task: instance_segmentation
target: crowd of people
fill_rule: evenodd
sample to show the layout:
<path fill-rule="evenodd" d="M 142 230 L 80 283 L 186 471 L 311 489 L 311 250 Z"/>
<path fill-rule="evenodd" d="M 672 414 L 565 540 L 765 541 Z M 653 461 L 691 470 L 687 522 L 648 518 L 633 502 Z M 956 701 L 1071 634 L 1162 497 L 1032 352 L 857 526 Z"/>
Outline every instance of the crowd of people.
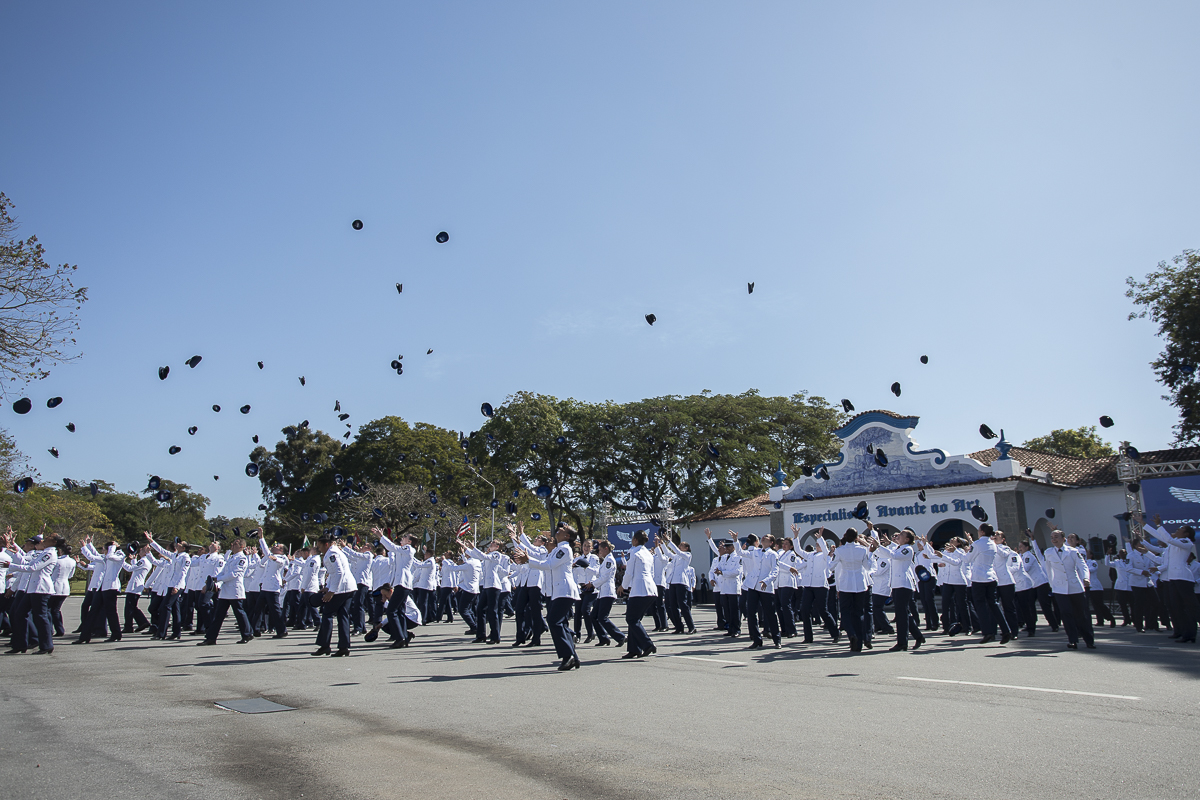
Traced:
<path fill-rule="evenodd" d="M 328 535 L 290 555 L 283 545 L 235 538 L 224 551 L 216 541 L 200 546 L 177 540 L 167 549 L 146 532 L 142 541 L 121 546 L 111 540 L 98 547 L 85 537 L 77 555 L 62 537 L 35 535 L 20 546 L 9 528 L 0 560 L 5 593 L 0 608 L 0 633 L 11 637 L 8 654 L 53 653 L 55 637 L 66 637 L 61 609 L 77 569 L 90 573 L 74 644 L 120 641 L 133 633 L 170 641 L 193 635 L 201 646 L 214 646 L 231 611 L 241 645 L 268 634 L 280 639 L 298 631 L 316 630 L 316 656 L 347 656 L 354 636 L 392 648 L 409 647 L 419 626 L 462 620 L 473 643 L 499 646 L 506 620 L 515 628 L 510 647 L 541 647 L 548 633 L 561 671 L 580 668 L 578 644 L 625 647 L 624 659 L 643 658 L 658 652 L 650 633 L 695 634 L 691 611 L 697 580 L 689 545 L 638 530 L 621 562 L 608 540 L 583 540 L 566 524 L 528 538 L 520 524 L 507 528 L 507 536 L 479 546 L 458 539 L 451 555 L 438 557 L 405 534 L 395 541 L 378 528 L 370 545 Z M 1095 647 L 1092 623 L 1117 625 L 1098 578 L 1101 564 L 1115 572 L 1114 594 L 1124 622 L 1140 632 L 1168 629 L 1175 641 L 1196 642 L 1200 573 L 1193 530 L 1185 525 L 1169 533 L 1157 517 L 1145 533 L 1097 562 L 1079 537 L 1054 530 L 1044 551 L 1027 531 L 1014 548 L 988 524 L 937 549 L 909 528 L 885 536 L 868 521 L 835 540 L 822 529 L 804 547 L 798 527 L 791 537 L 706 537 L 714 556 L 703 582 L 717 609 L 717 630 L 736 642 L 745 626 L 751 650 L 802 636 L 803 643 L 814 643 L 814 625 L 854 653 L 871 648 L 876 635 L 896 636 L 892 651 L 916 650 L 935 630 L 953 636 L 978 633 L 982 644 L 1036 635 L 1039 615 L 1053 632 L 1064 631 L 1068 648 Z M 625 597 L 623 627 L 611 618 L 615 602 Z"/>

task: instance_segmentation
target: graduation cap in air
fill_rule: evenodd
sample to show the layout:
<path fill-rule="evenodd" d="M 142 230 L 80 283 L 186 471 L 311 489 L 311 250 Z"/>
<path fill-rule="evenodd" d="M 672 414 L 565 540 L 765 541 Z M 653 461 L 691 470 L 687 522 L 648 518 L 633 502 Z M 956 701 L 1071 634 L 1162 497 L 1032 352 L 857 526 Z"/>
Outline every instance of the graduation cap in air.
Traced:
<path fill-rule="evenodd" d="M 352 223 L 352 228 L 357 231 L 358 230 L 362 230 L 364 226 L 362 221 L 356 218 Z"/>
<path fill-rule="evenodd" d="M 498 508 L 499 504 L 499 500 L 494 499 L 489 502 L 489 507 L 493 509 Z"/>
<path fill-rule="evenodd" d="M 433 350 L 434 349 L 430 348 L 427 351 L 427 355 L 430 354 L 432 354 Z"/>
<path fill-rule="evenodd" d="M 59 452 L 56 447 L 52 447 L 47 450 L 55 459 L 59 458 Z"/>
<path fill-rule="evenodd" d="M 335 413 L 341 411 L 340 400 L 335 400 L 335 405 L 334 409 Z"/>
<path fill-rule="evenodd" d="M 865 500 L 858 503 L 852 513 L 852 516 L 856 519 L 861 520 L 865 520 L 869 518 L 869 512 L 867 503 Z"/>
<path fill-rule="evenodd" d="M 435 493 L 431 492 L 428 497 L 430 504 L 437 504 L 438 499 Z"/>
<path fill-rule="evenodd" d="M 748 282 L 747 285 L 748 290 L 748 294 L 752 294 L 754 290 L 755 284 L 754 282 Z"/>
<path fill-rule="evenodd" d="M 441 231 L 436 235 L 435 239 L 437 243 L 443 244 L 448 242 L 449 236 L 447 232 Z"/>
<path fill-rule="evenodd" d="M 76 488 L 76 484 L 69 478 L 64 478 L 62 482 L 64 486 L 67 490 L 72 491 Z"/>
<path fill-rule="evenodd" d="M 252 440 L 255 444 L 259 443 L 259 437 L 257 434 L 252 437 Z"/>
<path fill-rule="evenodd" d="M 63 397 L 53 397 L 48 399 L 46 404 L 48 408 L 52 409 L 58 407 L 63 401 Z"/>
<path fill-rule="evenodd" d="M 378 518 L 384 518 L 384 513 L 381 508 L 373 508 L 372 513 Z"/>
<path fill-rule="evenodd" d="M 998 438 L 998 435 L 991 430 L 986 424 L 981 424 L 979 428 L 979 432 L 982 437 L 986 439 L 993 439 Z"/>
<path fill-rule="evenodd" d="M 219 413 L 221 410 L 221 406 L 217 404 L 213 404 L 211 409 L 215 412 Z"/>
<path fill-rule="evenodd" d="M 130 542 L 125 544 L 123 548 L 126 553 L 131 556 L 135 554 L 139 549 L 137 544 L 133 542 Z"/>
<path fill-rule="evenodd" d="M 926 501 L 926 493 L 923 489 L 918 492 L 918 497 L 919 501 L 924 502 Z"/>
<path fill-rule="evenodd" d="M 256 477 L 259 473 L 259 467 L 256 463 L 250 462 L 245 468 L 245 474 L 249 477 Z"/>
<path fill-rule="evenodd" d="M 899 382 L 894 382 L 890 388 L 893 394 L 897 397 L 901 396 L 901 387 Z"/>
<path fill-rule="evenodd" d="M 176 445 L 169 446 L 168 452 L 170 455 L 174 455 L 180 453 L 182 448 Z"/>
<path fill-rule="evenodd" d="M 888 458 L 882 449 L 876 449 L 874 456 L 875 456 L 875 462 L 881 467 L 887 467 L 888 463 Z"/>
<path fill-rule="evenodd" d="M 1024 474 L 1030 476 L 1032 475 L 1033 471 L 1033 467 L 1029 466 L 1028 466 L 1024 468 Z"/>
<path fill-rule="evenodd" d="M 243 415 L 250 413 L 251 407 L 248 403 L 239 409 L 240 413 L 245 414 Z"/>
<path fill-rule="evenodd" d="M 843 398 L 841 401 L 843 408 L 846 413 L 850 413 L 854 411 L 854 407 L 851 401 L 847 399 Z"/>
<path fill-rule="evenodd" d="M 305 377 L 303 376 L 299 376 L 299 381 L 301 385 L 301 386 L 305 386 L 306 382 Z"/>
<path fill-rule="evenodd" d="M 1126 484 L 1126 488 L 1130 493 L 1137 494 L 1140 490 L 1140 483 L 1135 481 Z"/>
<path fill-rule="evenodd" d="M 506 513 L 511 514 L 515 514 L 518 508 L 516 503 L 511 501 L 507 501 L 505 505 L 505 509 Z"/>
<path fill-rule="evenodd" d="M 89 491 L 94 498 L 100 491 L 98 483 L 92 482 L 89 486 Z"/>
<path fill-rule="evenodd" d="M 817 477 L 818 477 L 824 480 L 829 480 L 829 474 L 826 467 L 822 466 L 817 473 Z"/>
<path fill-rule="evenodd" d="M 189 435 L 194 435 L 198 431 L 198 427 L 196 426 L 192 426 L 188 428 L 188 431 Z"/>
<path fill-rule="evenodd" d="M 267 511 L 268 509 L 267 505 L 265 504 L 259 504 L 258 506 L 258 510 L 263 511 Z"/>
<path fill-rule="evenodd" d="M 868 454 L 874 454 L 875 450 L 873 445 L 869 443 L 868 444 L 866 450 Z"/>
<path fill-rule="evenodd" d="M 33 487 L 34 483 L 33 479 L 30 477 L 26 477 L 17 481 L 13 484 L 13 488 L 16 493 L 24 493 Z"/>
<path fill-rule="evenodd" d="M 73 433 L 76 431 L 76 427 L 74 423 L 72 422 L 67 424 L 65 427 L 66 427 L 68 431 Z"/>
<path fill-rule="evenodd" d="M 562 445 L 562 444 L 566 443 L 566 439 L 565 437 L 560 435 L 556 439 L 556 444 Z"/>
<path fill-rule="evenodd" d="M 156 475 L 149 479 L 147 488 L 152 491 L 159 491 L 161 484 L 161 478 Z"/>
<path fill-rule="evenodd" d="M 396 289 L 399 294 L 402 294 L 403 288 L 403 287 L 402 283 L 395 283 Z"/>
<path fill-rule="evenodd" d="M 158 492 L 155 496 L 155 498 L 158 502 L 165 503 L 170 501 L 172 497 L 172 493 L 167 490 L 163 490 Z M 178 543 L 178 536 L 176 540 Z"/>
<path fill-rule="evenodd" d="M 1050 508 L 1045 510 L 1045 516 L 1050 519 L 1055 518 L 1056 513 L 1056 509 Z"/>
<path fill-rule="evenodd" d="M 773 504 L 775 509 L 782 509 L 782 503 L 780 502 L 776 502 Z"/>
<path fill-rule="evenodd" d="M 262 361 L 258 361 L 257 364 L 258 367 L 261 371 L 264 367 L 264 362 Z"/>
<path fill-rule="evenodd" d="M 341 486 L 345 479 L 343 476 L 339 473 L 335 473 L 334 478 L 335 485 Z"/>
<path fill-rule="evenodd" d="M 648 507 L 647 503 L 643 500 L 639 500 L 636 505 L 637 510 L 640 512 L 646 511 Z"/>
<path fill-rule="evenodd" d="M 160 380 L 164 380 L 168 377 L 170 370 L 169 366 L 163 366 L 158 369 L 158 376 Z"/>
<path fill-rule="evenodd" d="M 461 504 L 464 508 L 468 507 L 469 503 L 469 496 L 462 496 L 461 499 Z"/>
<path fill-rule="evenodd" d="M 415 512 L 410 512 L 408 515 L 410 519 L 415 520 L 419 518 L 419 514 Z"/>
<path fill-rule="evenodd" d="M 801 467 L 802 473 L 805 477 L 812 477 L 813 473 L 812 467 L 808 465 L 804 465 Z"/>
<path fill-rule="evenodd" d="M 926 355 L 921 355 L 920 358 L 920 362 L 923 364 L 928 364 L 929 360 L 928 356 Z"/>
<path fill-rule="evenodd" d="M 972 507 L 971 512 L 974 518 L 982 522 L 986 522 L 988 518 L 987 512 L 981 506 L 977 505 Z"/>
<path fill-rule="evenodd" d="M 536 443 L 531 443 L 530 445 L 530 449 L 534 451 L 538 450 L 538 444 Z"/>
<path fill-rule="evenodd" d="M 720 452 L 718 448 L 710 442 L 706 444 L 706 451 L 709 456 L 714 459 L 720 457 Z"/>
<path fill-rule="evenodd" d="M 655 314 L 650 313 L 645 315 L 645 318 L 648 324 L 652 326 L 656 322 L 657 318 Z"/>
<path fill-rule="evenodd" d="M 532 514 L 531 512 L 531 519 L 535 521 L 537 521 L 541 519 L 541 514 L 537 512 L 533 512 Z"/>
<path fill-rule="evenodd" d="M 13 411 L 18 414 L 27 414 L 32 408 L 32 402 L 27 398 L 21 398 L 12 404 Z"/>
<path fill-rule="evenodd" d="M 202 356 L 198 355 L 194 355 L 185 362 L 188 367 L 194 369 L 202 360 Z"/>
<path fill-rule="evenodd" d="M 1099 418 L 1100 425 L 1104 428 L 1110 428 L 1115 424 L 1113 420 L 1110 416 L 1104 415 Z"/>
<path fill-rule="evenodd" d="M 802 496 L 802 500 L 809 501 L 815 501 L 815 496 L 810 493 L 806 493 Z"/>

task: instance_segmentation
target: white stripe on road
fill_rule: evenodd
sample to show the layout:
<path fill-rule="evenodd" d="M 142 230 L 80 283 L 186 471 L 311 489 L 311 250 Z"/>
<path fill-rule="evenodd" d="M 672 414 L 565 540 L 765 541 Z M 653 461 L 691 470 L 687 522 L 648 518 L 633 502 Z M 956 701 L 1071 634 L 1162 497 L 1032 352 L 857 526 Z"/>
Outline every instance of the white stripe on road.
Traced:
<path fill-rule="evenodd" d="M 739 665 L 747 665 L 749 662 L 733 661 L 708 658 L 696 657 L 681 655 L 675 655 L 670 657 L 716 663 Z"/>
<path fill-rule="evenodd" d="M 1010 685 L 978 682 L 897 676 L 899 680 L 974 686 L 1039 692 L 1087 696 L 1116 699 L 1139 700 L 1141 697 L 1079 691 L 1048 688 Z"/>

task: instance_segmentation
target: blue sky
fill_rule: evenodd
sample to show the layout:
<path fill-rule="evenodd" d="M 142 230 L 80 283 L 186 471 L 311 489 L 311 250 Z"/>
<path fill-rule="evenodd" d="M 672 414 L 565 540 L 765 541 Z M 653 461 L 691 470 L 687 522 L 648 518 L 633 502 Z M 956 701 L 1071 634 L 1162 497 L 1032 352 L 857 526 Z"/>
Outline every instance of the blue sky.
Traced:
<path fill-rule="evenodd" d="M 1108 436 L 1152 449 L 1169 445 L 1174 416 L 1147 364 L 1161 347 L 1148 321 L 1129 322 L 1123 281 L 1198 243 L 1199 74 L 1194 61 L 1195 4 L 429 3 L 3 4 L 0 13 L 8 121 L 0 130 L 0 188 L 16 203 L 24 234 L 37 233 L 53 261 L 77 263 L 91 299 L 82 313 L 81 358 L 30 389 L 34 413 L 0 418 L 46 479 L 103 477 L 139 491 L 151 472 L 190 484 L 214 499 L 210 513 L 247 514 L 258 504 L 257 483 L 242 474 L 255 432 L 272 443 L 283 425 L 305 418 L 336 434 L 335 399 L 360 424 L 388 413 L 466 431 L 480 424 L 479 405 L 522 389 L 598 401 L 701 392 L 812 393 L 921 417 L 917 441 L 959 453 L 982 448 L 981 421 L 1017 440 L 1114 416 Z M 404 376 L 387 367 L 402 352 Z"/>

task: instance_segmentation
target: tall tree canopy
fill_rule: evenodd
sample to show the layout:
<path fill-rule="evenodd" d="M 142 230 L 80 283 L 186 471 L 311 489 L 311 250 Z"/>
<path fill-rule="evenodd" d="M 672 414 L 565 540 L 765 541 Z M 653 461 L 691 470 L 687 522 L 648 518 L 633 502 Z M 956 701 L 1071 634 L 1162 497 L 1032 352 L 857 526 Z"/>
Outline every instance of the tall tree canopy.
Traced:
<path fill-rule="evenodd" d="M 1200 364 L 1200 252 L 1189 249 L 1174 257 L 1171 262 L 1161 261 L 1155 270 L 1140 281 L 1130 277 L 1126 294 L 1141 310 L 1130 313 L 1129 319 L 1148 317 L 1159 326 L 1157 335 L 1166 341 L 1165 348 L 1151 364 L 1159 380 L 1169 391 L 1168 400 L 1179 409 L 1180 420 L 1175 427 L 1177 445 L 1200 443 L 1200 385 L 1197 381 L 1197 368 Z"/>
<path fill-rule="evenodd" d="M 1025 448 L 1045 453 L 1076 458 L 1095 458 L 1115 455 L 1116 451 L 1110 444 L 1101 439 L 1095 426 L 1082 426 L 1077 429 L 1053 429 L 1049 434 L 1031 439 L 1020 445 Z"/>
<path fill-rule="evenodd" d="M 0 192 L 0 395 L 7 394 L 7 384 L 44 378 L 55 363 L 76 358 L 74 333 L 79 329 L 77 313 L 87 299 L 87 287 L 74 287 L 71 277 L 78 267 L 66 264 L 52 266 L 44 260 L 44 248 L 33 235 L 24 240 L 16 238 L 17 222 L 9 213 L 14 204 Z"/>

